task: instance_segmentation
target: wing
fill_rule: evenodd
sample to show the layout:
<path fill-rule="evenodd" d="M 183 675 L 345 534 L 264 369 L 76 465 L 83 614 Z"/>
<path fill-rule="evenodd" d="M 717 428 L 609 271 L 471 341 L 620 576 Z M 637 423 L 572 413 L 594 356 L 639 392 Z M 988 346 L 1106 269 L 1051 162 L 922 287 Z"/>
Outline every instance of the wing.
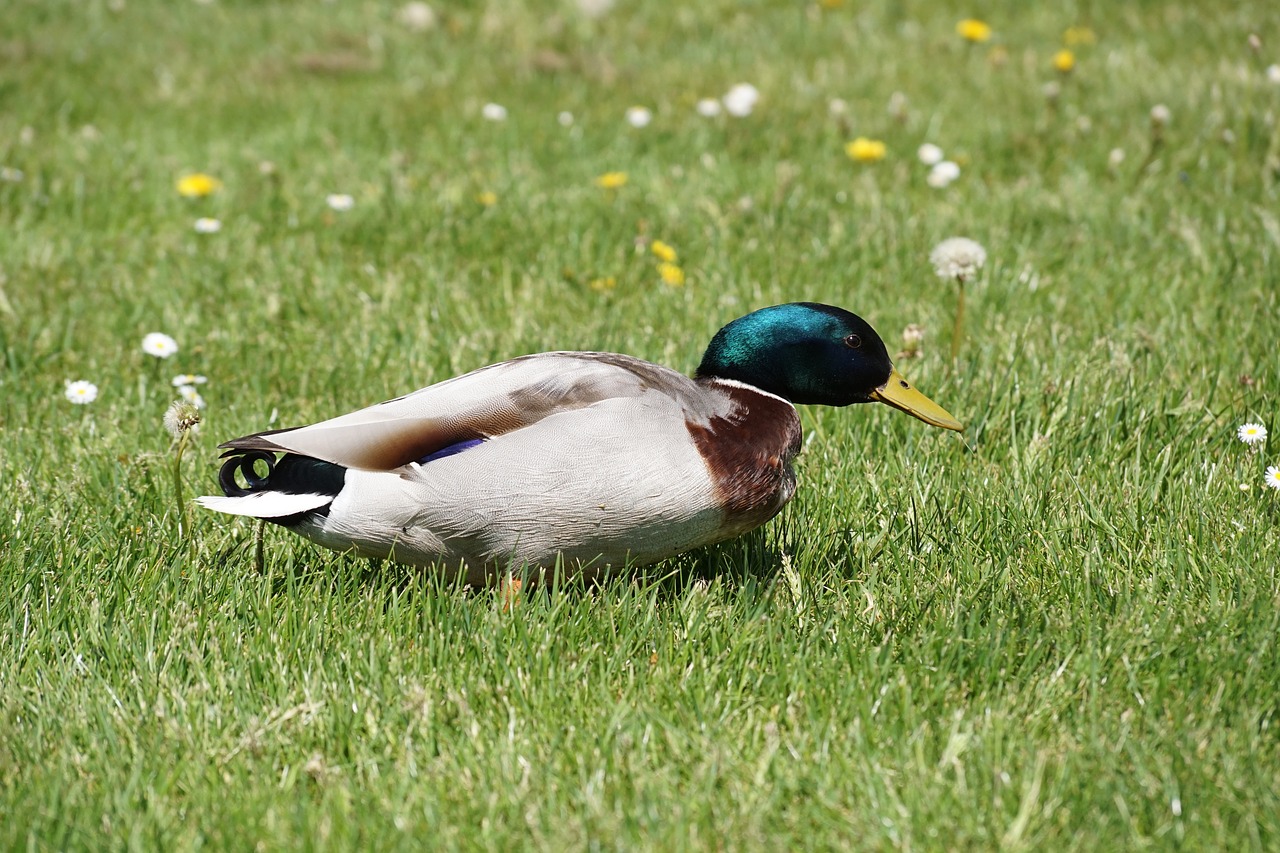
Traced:
<path fill-rule="evenodd" d="M 702 421 L 715 415 L 705 394 L 694 381 L 675 371 L 633 357 L 609 353 L 557 352 L 526 356 L 473 371 L 392 400 L 309 426 L 265 432 L 231 440 L 220 446 L 234 452 L 253 450 L 290 452 L 364 470 L 394 470 L 462 441 L 492 438 L 533 424 L 551 415 L 583 408 L 607 399 L 636 396 L 657 390 L 671 397 L 673 403 L 687 410 L 691 420 Z"/>

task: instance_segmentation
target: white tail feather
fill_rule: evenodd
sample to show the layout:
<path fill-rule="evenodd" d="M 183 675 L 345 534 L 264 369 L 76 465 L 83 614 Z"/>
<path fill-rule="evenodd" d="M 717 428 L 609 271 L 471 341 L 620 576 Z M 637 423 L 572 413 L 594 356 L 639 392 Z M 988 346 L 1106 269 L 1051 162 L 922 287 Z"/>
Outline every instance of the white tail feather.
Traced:
<path fill-rule="evenodd" d="M 196 498 L 196 503 L 207 509 L 228 514 L 269 519 L 282 517 L 317 509 L 326 505 L 334 499 L 332 495 L 320 494 L 290 494 L 268 491 L 263 491 L 237 497 L 205 496 Z"/>

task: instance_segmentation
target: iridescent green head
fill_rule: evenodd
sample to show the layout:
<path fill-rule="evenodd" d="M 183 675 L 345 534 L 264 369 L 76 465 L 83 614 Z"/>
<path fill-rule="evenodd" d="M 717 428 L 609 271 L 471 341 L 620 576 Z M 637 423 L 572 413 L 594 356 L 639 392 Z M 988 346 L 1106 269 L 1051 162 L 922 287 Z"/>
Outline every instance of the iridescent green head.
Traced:
<path fill-rule="evenodd" d="M 955 418 L 913 388 L 894 369 L 883 341 L 865 320 L 843 309 L 821 303 L 788 303 L 758 310 L 729 323 L 714 336 L 695 375 L 700 378 L 722 378 L 743 382 L 796 403 L 838 406 L 877 401 L 887 403 L 935 426 L 957 430 L 964 429 Z"/>

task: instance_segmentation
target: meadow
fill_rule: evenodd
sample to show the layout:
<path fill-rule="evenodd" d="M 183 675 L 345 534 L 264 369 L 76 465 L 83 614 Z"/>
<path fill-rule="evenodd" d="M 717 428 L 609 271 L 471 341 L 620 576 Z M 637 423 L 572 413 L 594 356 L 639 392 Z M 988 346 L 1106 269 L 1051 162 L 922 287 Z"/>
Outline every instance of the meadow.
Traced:
<path fill-rule="evenodd" d="M 0 847 L 7 849 L 1277 849 L 1280 845 L 1280 489 L 1272 488 L 1280 365 L 1280 22 L 1269 2 L 991 3 L 964 9 L 939 2 L 497 2 L 10 0 L 0 13 Z M 880 406 L 805 408 L 798 497 L 763 531 L 590 587 L 571 583 L 518 596 L 457 587 L 423 572 L 325 551 L 273 527 L 256 562 L 254 524 L 192 509 L 191 496 L 217 492 L 218 441 L 263 429 L 313 422 L 523 353 L 555 349 L 619 350 L 691 372 L 715 329 L 753 308 L 795 300 L 827 301 L 866 316 L 896 353 L 909 323 L 925 336 L 897 367 L 968 426 L 947 434 Z M 951 360 L 958 284 L 935 275 L 929 251 L 952 235 L 980 241 L 988 262 L 964 287 L 966 325 Z M 179 458 L 162 422 L 179 374 L 201 375 L 202 422 Z M 955 166 L 939 177 L 919 156 L 927 142 Z M 1237 438 L 1246 422 L 1274 433 L 1254 445 Z M 149 332 L 170 336 L 162 357 L 142 349 Z"/>

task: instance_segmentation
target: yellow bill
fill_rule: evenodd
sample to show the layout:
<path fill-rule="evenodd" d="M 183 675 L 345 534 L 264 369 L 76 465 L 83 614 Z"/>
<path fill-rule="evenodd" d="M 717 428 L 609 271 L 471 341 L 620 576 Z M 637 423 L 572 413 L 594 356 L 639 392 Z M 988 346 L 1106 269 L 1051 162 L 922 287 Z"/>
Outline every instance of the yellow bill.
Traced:
<path fill-rule="evenodd" d="M 947 411 L 910 385 L 896 370 L 892 369 L 888 381 L 870 394 L 873 399 L 903 411 L 927 423 L 941 428 L 963 432 L 964 426 Z"/>

